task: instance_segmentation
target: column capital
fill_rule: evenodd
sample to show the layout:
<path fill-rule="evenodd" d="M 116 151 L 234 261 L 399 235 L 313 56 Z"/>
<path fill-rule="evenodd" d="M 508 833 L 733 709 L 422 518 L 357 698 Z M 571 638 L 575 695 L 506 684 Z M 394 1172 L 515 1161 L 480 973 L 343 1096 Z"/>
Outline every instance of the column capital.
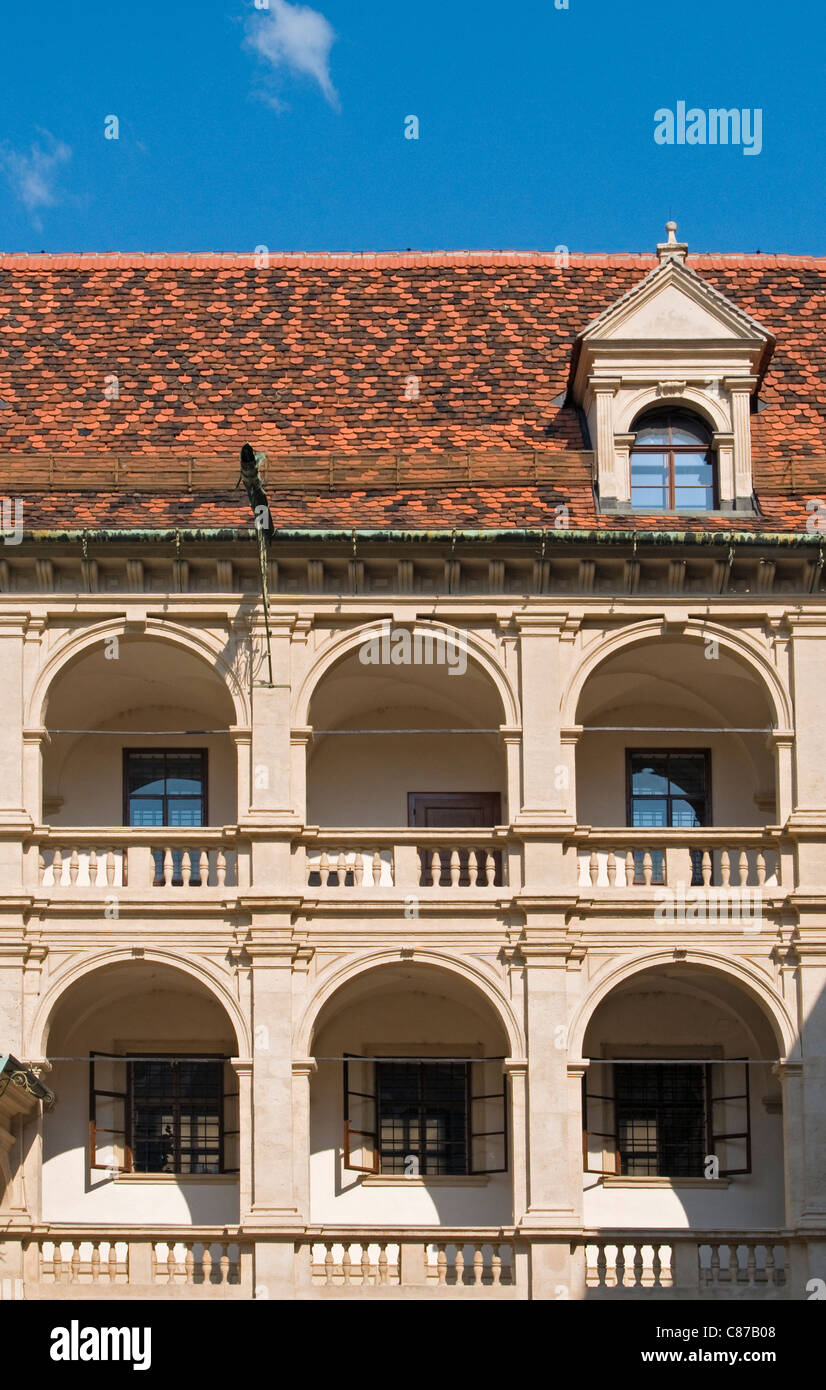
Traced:
<path fill-rule="evenodd" d="M 293 1059 L 291 1065 L 293 1075 L 310 1077 L 317 1072 L 318 1064 L 315 1058 L 311 1057 L 305 1058 L 297 1058 Z"/>

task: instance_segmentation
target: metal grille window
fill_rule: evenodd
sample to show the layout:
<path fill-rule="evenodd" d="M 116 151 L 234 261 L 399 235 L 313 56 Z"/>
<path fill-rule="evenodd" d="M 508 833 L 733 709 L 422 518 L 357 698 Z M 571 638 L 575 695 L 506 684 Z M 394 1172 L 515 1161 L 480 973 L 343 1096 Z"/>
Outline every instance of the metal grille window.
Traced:
<path fill-rule="evenodd" d="M 706 1148 L 706 1109 L 705 1070 L 702 1064 L 652 1065 L 618 1063 L 613 1067 L 618 1151 L 621 1174 L 702 1177 Z"/>
<path fill-rule="evenodd" d="M 703 511 L 713 509 L 717 504 L 717 467 L 709 430 L 703 421 L 687 411 L 674 411 L 650 413 L 634 425 L 635 440 L 631 455 L 631 502 L 633 508 L 653 512 Z"/>
<path fill-rule="evenodd" d="M 505 1081 L 501 1059 L 479 1059 L 466 1062 L 442 1060 L 378 1060 L 349 1056 L 344 1063 L 344 1168 L 352 1171 L 428 1177 L 503 1172 L 507 1170 L 507 1139 Z"/>
<path fill-rule="evenodd" d="M 387 1173 L 419 1173 L 424 1176 L 467 1173 L 468 1169 L 467 1103 L 469 1075 L 467 1064 L 423 1064 L 416 1066 L 387 1062 L 377 1063 L 377 1091 L 381 1171 Z"/>
<path fill-rule="evenodd" d="M 129 1064 L 131 1100 L 131 1146 L 135 1172 L 218 1173 L 223 1170 L 223 1064 L 220 1060 L 158 1058 L 150 1060 L 135 1060 Z"/>
<path fill-rule="evenodd" d="M 237 1171 L 238 1097 L 225 1057 L 161 1056 L 131 1058 L 95 1053 L 90 1056 L 90 1166 L 120 1172 L 192 1174 L 213 1174 Z"/>

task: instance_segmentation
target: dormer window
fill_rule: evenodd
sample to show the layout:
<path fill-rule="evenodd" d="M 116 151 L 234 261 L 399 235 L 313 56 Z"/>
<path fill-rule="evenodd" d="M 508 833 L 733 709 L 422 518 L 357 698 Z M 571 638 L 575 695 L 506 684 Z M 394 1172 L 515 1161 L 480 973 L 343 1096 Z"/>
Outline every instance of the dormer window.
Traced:
<path fill-rule="evenodd" d="M 631 505 L 633 509 L 650 512 L 698 512 L 716 509 L 718 496 L 716 459 L 710 430 L 698 416 L 683 410 L 660 411 L 644 413 L 631 428 L 634 438 L 630 455 L 631 483 Z"/>

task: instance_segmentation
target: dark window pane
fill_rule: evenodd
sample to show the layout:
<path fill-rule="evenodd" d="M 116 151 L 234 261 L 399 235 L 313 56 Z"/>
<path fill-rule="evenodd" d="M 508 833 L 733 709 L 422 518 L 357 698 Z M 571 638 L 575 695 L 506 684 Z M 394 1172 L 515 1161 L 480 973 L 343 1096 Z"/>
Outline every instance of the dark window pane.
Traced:
<path fill-rule="evenodd" d="M 699 1064 L 617 1064 L 613 1067 L 618 1143 L 621 1172 L 677 1177 L 702 1175 L 705 1150 L 705 1069 Z"/>
<path fill-rule="evenodd" d="M 706 760 L 703 754 L 683 754 L 675 753 L 670 755 L 668 760 L 669 790 L 672 795 L 693 795 L 706 796 Z"/>
<path fill-rule="evenodd" d="M 635 795 L 651 794 L 656 795 L 669 794 L 668 760 L 667 755 L 642 755 L 634 754 L 631 759 L 632 775 L 632 790 Z"/>
<path fill-rule="evenodd" d="M 132 798 L 129 804 L 129 825 L 134 827 L 147 826 L 158 826 L 163 825 L 163 798 L 154 799 Z"/>

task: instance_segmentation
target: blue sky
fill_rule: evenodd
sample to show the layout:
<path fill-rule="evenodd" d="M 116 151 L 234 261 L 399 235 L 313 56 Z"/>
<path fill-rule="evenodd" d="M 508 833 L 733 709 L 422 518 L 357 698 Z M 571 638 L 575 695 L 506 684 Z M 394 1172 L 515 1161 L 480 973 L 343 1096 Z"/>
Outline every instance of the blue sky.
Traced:
<path fill-rule="evenodd" d="M 243 0 L 6 0 L 0 58 L 0 250 L 326 250 L 472 248 L 652 250 L 671 215 L 692 249 L 825 254 L 824 9 L 808 0 L 697 0 L 689 7 L 644 0 L 577 0 L 503 4 L 487 0 L 313 0 L 312 5 Z M 655 111 L 678 104 L 762 110 L 762 150 L 751 157 L 736 145 L 659 145 L 654 141 Z M 405 117 L 418 116 L 419 140 L 405 139 Z M 104 139 L 105 118 L 118 116 L 119 139 Z"/>

